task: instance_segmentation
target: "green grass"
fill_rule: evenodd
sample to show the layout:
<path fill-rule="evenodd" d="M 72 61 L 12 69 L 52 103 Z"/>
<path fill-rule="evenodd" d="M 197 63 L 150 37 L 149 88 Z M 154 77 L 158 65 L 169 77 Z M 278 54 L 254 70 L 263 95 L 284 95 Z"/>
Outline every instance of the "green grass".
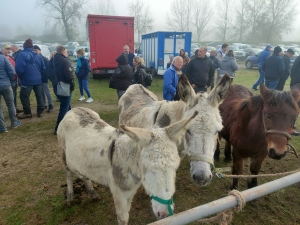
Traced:
<path fill-rule="evenodd" d="M 66 224 L 87 224 L 91 225 L 98 224 L 117 224 L 113 199 L 108 188 L 100 185 L 95 188 L 101 199 L 97 202 L 92 201 L 81 186 L 75 194 L 74 204 L 70 207 L 66 207 L 65 188 L 65 171 L 58 152 L 56 136 L 52 133 L 54 128 L 59 107 L 59 103 L 55 101 L 55 110 L 51 113 L 45 113 L 42 118 L 36 118 L 35 113 L 32 119 L 21 120 L 22 124 L 19 128 L 12 130 L 5 134 L 0 134 L 0 225 L 43 224 L 51 225 Z M 299 185 L 294 185 L 290 187 L 248 203 L 242 212 L 234 214 L 233 224 L 274 224 L 278 225 L 285 224 L 300 224 L 300 201 L 298 197 L 300 193 Z M 175 195 L 176 213 L 210 202 L 228 195 L 231 180 L 213 178 L 212 182 L 206 187 L 198 187 L 191 181 L 189 171 L 190 167 L 188 160 L 184 158 L 177 172 L 176 191 Z M 78 101 L 80 96 L 77 84 L 71 100 L 72 107 L 84 106 L 95 110 L 103 120 L 114 126 L 118 126 L 118 111 L 116 90 L 108 88 L 109 79 L 94 80 L 90 78 L 89 85 L 94 102 L 90 104 Z M 141 187 L 134 198 L 130 214 L 130 224 L 145 224 L 155 221 L 150 204 L 150 200 Z M 273 173 L 294 170 L 298 168 L 299 160 L 288 154 L 284 159 L 277 161 L 266 159 L 262 167 L 263 173 Z M 251 70 L 239 69 L 232 83 L 245 85 L 250 89 L 259 76 L 257 69 Z M 162 77 L 154 77 L 152 85 L 148 88 L 162 100 Z M 300 148 L 300 137 L 294 137 L 291 143 Z M 216 163 L 216 167 L 225 167 L 231 165 L 221 161 Z M 273 180 L 272 178 L 262 178 L 258 180 L 260 184 Z M 246 190 L 246 180 L 241 180 L 240 190 Z M 36 108 L 34 93 L 31 97 L 32 109 Z M 6 122 L 8 123 L 7 109 L 3 106 Z M 289 91 L 289 79 L 284 89 Z M 254 94 L 259 94 L 259 91 L 254 91 Z M 296 121 L 299 128 L 300 123 Z"/>

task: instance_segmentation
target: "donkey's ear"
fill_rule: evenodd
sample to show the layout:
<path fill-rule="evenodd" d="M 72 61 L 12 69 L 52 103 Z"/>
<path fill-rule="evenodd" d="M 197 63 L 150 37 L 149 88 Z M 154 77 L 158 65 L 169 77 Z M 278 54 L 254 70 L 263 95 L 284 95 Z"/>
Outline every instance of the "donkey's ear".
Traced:
<path fill-rule="evenodd" d="M 196 98 L 196 96 L 195 92 L 191 86 L 188 79 L 186 75 L 182 74 L 179 78 L 177 86 L 177 91 L 180 98 L 182 100 L 188 104 L 189 106 L 193 105 L 195 104 L 193 104 Z"/>
<path fill-rule="evenodd" d="M 173 124 L 168 126 L 169 127 L 164 128 L 168 136 L 173 142 L 177 142 L 180 138 L 182 138 L 186 131 L 187 131 L 190 124 L 194 118 L 198 115 L 198 111 L 195 111 L 193 115 L 188 118 L 177 122 Z"/>
<path fill-rule="evenodd" d="M 213 90 L 209 93 L 208 99 L 213 107 L 218 107 L 223 101 L 227 95 L 229 91 L 231 83 L 231 80 L 229 75 L 227 74 L 225 74 L 220 80 Z"/>
<path fill-rule="evenodd" d="M 270 98 L 271 94 L 272 96 L 272 91 L 267 88 L 263 83 L 260 83 L 259 90 L 260 88 L 260 93 L 263 100 L 264 101 L 265 101 Z"/>
<path fill-rule="evenodd" d="M 291 91 L 290 91 L 293 98 L 297 103 L 299 105 L 298 103 L 300 103 L 300 84 L 298 84 L 294 85 L 291 89 Z"/>
<path fill-rule="evenodd" d="M 129 127 L 128 127 L 124 125 L 120 125 L 120 130 L 122 131 L 132 139 L 137 142 L 141 144 L 143 146 L 148 145 L 154 136 L 152 132 L 146 129 L 141 128 Z"/>

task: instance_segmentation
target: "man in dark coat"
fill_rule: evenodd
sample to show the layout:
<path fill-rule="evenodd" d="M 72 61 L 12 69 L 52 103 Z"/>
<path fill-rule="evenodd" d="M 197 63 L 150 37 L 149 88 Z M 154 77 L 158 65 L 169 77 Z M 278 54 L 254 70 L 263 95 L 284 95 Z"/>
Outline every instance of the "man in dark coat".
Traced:
<path fill-rule="evenodd" d="M 33 44 L 31 39 L 27 39 L 23 44 L 24 50 L 18 55 L 16 63 L 16 72 L 20 78 L 21 86 L 20 97 L 24 112 L 17 117 L 20 119 L 30 118 L 32 117 L 30 105 L 30 94 L 33 89 L 36 97 L 37 105 L 37 116 L 40 117 L 42 116 L 44 109 L 43 91 L 42 84 L 42 74 L 46 72 L 46 68 L 43 59 L 33 51 Z"/>
<path fill-rule="evenodd" d="M 208 87 L 210 86 L 214 75 L 214 66 L 212 62 L 210 61 L 206 55 L 207 51 L 207 47 L 200 47 L 198 53 L 198 57 L 195 58 L 190 61 L 186 70 L 186 74 L 192 87 L 193 87 L 195 92 L 197 93 L 201 91 L 206 92 Z"/>
<path fill-rule="evenodd" d="M 281 58 L 279 54 L 283 51 L 282 50 L 279 46 L 276 46 L 273 53 L 265 62 L 262 68 L 262 69 L 265 73 L 265 84 L 268 89 L 274 89 L 276 88 L 280 78 L 283 77 L 285 69 L 284 63 L 282 57 Z"/>
<path fill-rule="evenodd" d="M 123 54 L 127 55 L 128 57 L 128 64 L 132 67 L 134 67 L 133 62 L 133 60 L 135 56 L 134 54 L 130 52 L 130 47 L 127 45 L 126 44 L 123 48 Z"/>
<path fill-rule="evenodd" d="M 290 58 L 295 54 L 293 50 L 292 49 L 288 49 L 283 57 L 282 57 L 284 62 L 285 68 L 285 70 L 283 76 L 281 77 L 280 78 L 278 83 L 276 89 L 277 90 L 283 91 L 284 87 L 286 81 L 290 75 Z"/>
<path fill-rule="evenodd" d="M 38 45 L 34 45 L 33 49 L 37 54 L 41 56 L 44 62 L 46 69 L 46 73 L 43 73 L 42 76 L 42 81 L 43 93 L 43 97 L 45 109 L 48 108 L 48 111 L 46 112 L 51 112 L 54 110 L 53 101 L 48 85 L 48 72 L 49 61 L 46 57 L 41 54 L 41 50 L 39 46 Z M 48 100 L 48 105 L 46 104 L 47 102 Z"/>
<path fill-rule="evenodd" d="M 298 56 L 294 62 L 291 70 L 291 76 L 290 74 L 291 78 L 290 87 L 291 89 L 295 84 L 300 83 L 300 56 Z"/>
<path fill-rule="evenodd" d="M 117 89 L 118 100 L 119 99 L 120 99 L 122 95 L 126 92 L 127 88 L 132 84 L 132 75 L 133 71 L 130 65 L 128 65 L 128 55 L 124 54 L 122 54 L 115 60 L 118 62 L 118 66 L 115 70 L 111 78 L 109 86 L 110 88 Z"/>

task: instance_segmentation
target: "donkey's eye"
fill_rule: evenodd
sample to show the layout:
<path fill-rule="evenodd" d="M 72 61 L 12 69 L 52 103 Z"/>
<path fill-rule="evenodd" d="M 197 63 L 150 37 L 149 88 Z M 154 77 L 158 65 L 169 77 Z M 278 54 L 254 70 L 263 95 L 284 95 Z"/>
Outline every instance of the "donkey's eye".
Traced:
<path fill-rule="evenodd" d="M 190 130 L 187 130 L 187 132 L 190 136 L 191 134 Z"/>
<path fill-rule="evenodd" d="M 269 115 L 265 116 L 267 117 L 267 119 L 271 120 L 273 118 Z"/>

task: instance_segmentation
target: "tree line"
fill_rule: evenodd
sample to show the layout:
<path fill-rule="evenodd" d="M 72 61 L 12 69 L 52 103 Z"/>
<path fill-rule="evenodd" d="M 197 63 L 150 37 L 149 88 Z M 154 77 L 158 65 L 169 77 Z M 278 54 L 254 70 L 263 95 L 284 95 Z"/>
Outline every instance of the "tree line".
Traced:
<path fill-rule="evenodd" d="M 183 31 L 192 31 L 194 40 L 199 42 L 206 38 L 224 41 L 234 40 L 242 42 L 245 41 L 254 41 L 271 42 L 280 40 L 292 30 L 297 14 L 296 8 L 297 4 L 297 0 L 196 0 L 172 0 L 171 4 L 168 8 L 166 14 L 166 30 Z M 78 35 L 78 25 L 81 20 L 86 18 L 86 12 L 105 15 L 116 15 L 115 5 L 109 0 L 100 0 L 92 4 L 90 0 L 36 0 L 36 6 L 46 9 L 45 21 L 47 25 L 52 24 L 44 31 L 48 34 L 55 33 L 57 27 L 63 28 L 63 36 L 69 41 L 75 40 Z M 133 0 L 128 2 L 127 9 L 130 15 L 135 17 L 135 31 L 138 36 L 139 43 L 142 34 L 152 30 L 154 21 L 153 13 L 154 7 L 145 1 L 139 0 Z"/>

